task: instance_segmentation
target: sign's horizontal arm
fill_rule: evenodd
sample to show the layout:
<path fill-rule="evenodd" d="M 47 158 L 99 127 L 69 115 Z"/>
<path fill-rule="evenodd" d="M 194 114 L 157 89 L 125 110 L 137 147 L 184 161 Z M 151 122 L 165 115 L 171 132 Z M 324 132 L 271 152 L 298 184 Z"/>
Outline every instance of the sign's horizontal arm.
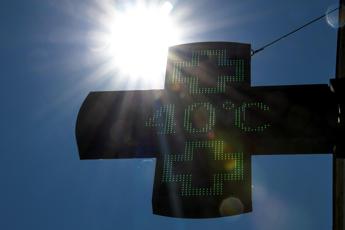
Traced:
<path fill-rule="evenodd" d="M 327 85 L 302 85 L 298 86 L 236 87 L 225 93 L 210 95 L 206 98 L 201 95 L 190 95 L 183 100 L 179 96 L 160 90 L 99 92 L 90 93 L 81 107 L 78 117 L 76 131 L 78 146 L 81 159 L 122 158 L 153 158 L 163 147 L 165 141 L 172 145 L 182 145 L 186 139 L 198 140 L 208 138 L 223 140 L 238 146 L 245 152 L 257 154 L 331 153 L 335 139 L 334 134 L 337 123 L 336 119 L 337 107 L 333 96 Z M 193 115 L 206 116 L 204 120 L 194 120 Z"/>

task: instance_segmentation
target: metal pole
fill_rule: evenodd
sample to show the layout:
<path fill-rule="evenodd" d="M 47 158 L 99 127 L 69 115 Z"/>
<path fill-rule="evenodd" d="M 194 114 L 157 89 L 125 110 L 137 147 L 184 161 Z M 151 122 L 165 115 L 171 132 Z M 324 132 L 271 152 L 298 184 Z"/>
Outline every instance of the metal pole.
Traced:
<path fill-rule="evenodd" d="M 345 230 L 345 226 L 344 222 L 345 218 L 344 207 L 344 203 L 345 199 L 344 194 L 344 181 L 345 177 L 344 164 L 344 159 L 337 159 L 333 154 L 333 230 Z M 337 45 L 336 68 L 336 78 L 345 78 L 345 31 L 344 27 L 340 26 L 338 29 Z M 345 20 L 345 16 L 342 12 L 344 11 L 343 7 L 345 3 L 345 0 L 340 0 L 339 19 L 339 25 Z"/>

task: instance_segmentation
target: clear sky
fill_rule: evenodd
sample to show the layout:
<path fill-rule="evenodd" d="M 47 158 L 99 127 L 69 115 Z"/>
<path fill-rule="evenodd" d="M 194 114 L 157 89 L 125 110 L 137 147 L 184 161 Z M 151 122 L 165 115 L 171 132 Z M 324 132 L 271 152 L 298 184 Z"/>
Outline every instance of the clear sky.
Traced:
<path fill-rule="evenodd" d="M 202 220 L 185 220 L 152 215 L 151 202 L 155 160 L 113 160 L 79 161 L 74 132 L 76 117 L 81 104 L 89 91 L 116 90 L 127 88 L 126 79 L 119 80 L 115 85 L 110 83 L 120 75 L 113 72 L 102 72 L 103 59 L 94 58 L 89 37 L 98 27 L 97 16 L 102 16 L 101 1 L 43 0 L 0 0 L 0 7 L 0 203 L 0 230 L 32 229 L 36 230 L 89 229 L 235 229 L 326 230 L 332 227 L 332 163 L 330 154 L 314 155 L 254 156 L 252 162 L 253 202 L 253 212 L 239 216 Z M 207 0 L 183 1 L 171 1 L 174 6 L 171 14 L 179 18 L 179 26 L 189 29 L 180 42 L 217 41 L 229 41 L 251 43 L 254 49 L 299 26 L 309 20 L 323 13 L 338 0 L 240 0 Z M 322 20 L 254 56 L 252 60 L 251 76 L 253 85 L 306 84 L 327 83 L 335 75 L 336 30 Z M 122 3 L 114 2 L 114 6 Z"/>

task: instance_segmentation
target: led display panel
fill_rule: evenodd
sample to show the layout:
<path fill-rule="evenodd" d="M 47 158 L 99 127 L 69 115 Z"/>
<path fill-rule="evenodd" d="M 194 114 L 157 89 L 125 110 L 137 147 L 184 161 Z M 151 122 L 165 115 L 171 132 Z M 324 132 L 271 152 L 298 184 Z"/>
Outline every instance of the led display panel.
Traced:
<path fill-rule="evenodd" d="M 165 79 L 165 88 L 160 90 L 115 91 L 109 92 L 91 92 L 83 103 L 78 116 L 76 131 L 80 159 L 133 158 L 157 158 L 152 201 L 153 213 L 172 217 L 195 218 L 207 218 L 240 214 L 252 211 L 251 192 L 251 154 L 300 153 L 304 152 L 321 153 L 331 152 L 334 140 L 333 132 L 336 125 L 336 105 L 328 103 L 334 99 L 327 85 L 278 86 L 250 87 L 250 45 L 240 43 L 210 42 L 180 45 L 170 48 Z"/>

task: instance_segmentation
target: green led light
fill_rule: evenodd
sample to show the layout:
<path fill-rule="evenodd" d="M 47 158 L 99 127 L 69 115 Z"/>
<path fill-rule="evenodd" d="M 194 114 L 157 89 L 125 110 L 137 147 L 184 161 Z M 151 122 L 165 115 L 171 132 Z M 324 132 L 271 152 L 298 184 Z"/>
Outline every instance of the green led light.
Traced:
<path fill-rule="evenodd" d="M 235 104 L 228 100 L 225 100 L 222 105 L 223 109 L 227 110 L 231 110 L 235 108 Z"/>
<path fill-rule="evenodd" d="M 204 196 L 223 195 L 223 186 L 226 181 L 241 181 L 244 179 L 243 152 L 233 153 L 224 153 L 224 142 L 217 140 L 207 141 L 190 141 L 186 142 L 185 149 L 183 154 L 173 154 L 165 153 L 164 158 L 163 173 L 161 183 L 173 183 L 177 182 L 181 183 L 181 188 L 179 192 L 183 196 Z M 173 169 L 174 165 L 188 161 L 193 161 L 194 154 L 197 148 L 211 148 L 213 155 L 213 160 L 218 161 L 224 161 L 224 163 L 230 160 L 235 161 L 235 167 L 227 172 L 214 172 L 212 180 L 212 185 L 209 187 L 196 187 L 192 185 L 193 173 L 185 174 L 174 174 Z"/>
<path fill-rule="evenodd" d="M 244 60 L 235 60 L 226 58 L 226 50 L 201 50 L 192 52 L 192 59 L 189 61 L 185 61 L 170 59 L 173 63 L 173 69 L 171 74 L 168 74 L 166 80 L 168 85 L 169 85 L 173 88 L 178 84 L 182 84 L 186 85 L 189 93 L 192 94 L 212 94 L 223 93 L 226 91 L 226 87 L 228 83 L 239 83 L 245 81 L 244 68 Z M 235 67 L 235 74 L 231 76 L 217 76 L 216 87 L 199 87 L 199 80 L 197 76 L 186 76 L 182 74 L 182 68 L 191 67 L 198 67 L 200 64 L 200 57 L 201 55 L 210 57 L 215 56 L 217 57 L 217 63 L 219 67 Z"/>
<path fill-rule="evenodd" d="M 215 124 L 215 119 L 216 115 L 215 110 L 211 104 L 207 102 L 202 102 L 200 103 L 194 103 L 190 105 L 185 109 L 184 118 L 184 127 L 187 132 L 192 133 L 204 133 L 208 132 L 212 130 Z M 202 107 L 206 109 L 208 113 L 207 115 L 208 119 L 208 120 L 204 126 L 200 128 L 197 128 L 193 127 L 193 125 L 191 121 L 192 119 L 194 110 L 201 107 Z"/>
<path fill-rule="evenodd" d="M 160 134 L 172 134 L 176 132 L 175 125 L 176 127 L 175 118 L 175 105 L 171 104 L 169 104 L 161 107 L 157 110 L 154 113 L 152 117 L 151 117 L 145 122 L 145 126 L 150 127 L 157 128 L 157 133 Z"/>
<path fill-rule="evenodd" d="M 261 102 L 254 102 L 250 103 L 244 103 L 239 107 L 235 110 L 235 126 L 246 132 L 262 132 L 266 129 L 272 125 L 270 123 L 266 123 L 261 125 L 259 125 L 256 127 L 251 127 L 245 124 L 246 120 L 246 111 L 248 108 L 255 107 L 263 111 L 269 111 L 270 109 L 269 107 Z"/>

